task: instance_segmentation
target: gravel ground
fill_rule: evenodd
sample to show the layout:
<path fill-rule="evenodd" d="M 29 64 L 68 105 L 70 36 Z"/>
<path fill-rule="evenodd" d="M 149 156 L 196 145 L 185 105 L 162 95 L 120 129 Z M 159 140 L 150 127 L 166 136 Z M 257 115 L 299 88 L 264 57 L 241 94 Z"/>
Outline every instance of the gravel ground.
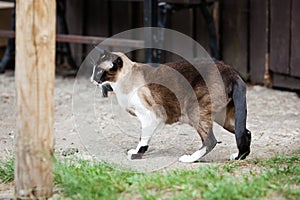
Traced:
<path fill-rule="evenodd" d="M 230 155 L 236 152 L 236 147 L 234 135 L 227 132 L 218 126 L 214 125 L 215 136 L 219 142 L 215 149 L 197 163 L 187 164 L 177 162 L 180 156 L 187 153 L 192 153 L 201 146 L 200 139 L 194 130 L 187 125 L 174 125 L 165 127 L 153 136 L 149 150 L 142 160 L 127 160 L 126 151 L 135 147 L 139 139 L 140 125 L 136 119 L 120 109 L 113 94 L 110 94 L 109 98 L 102 98 L 99 90 L 85 80 L 69 78 L 56 77 L 55 84 L 55 119 L 54 132 L 56 141 L 55 147 L 57 155 L 79 157 L 86 159 L 97 159 L 146 172 L 158 170 L 168 170 L 177 168 L 186 169 L 192 169 L 204 165 L 213 164 L 227 161 Z M 247 100 L 248 106 L 248 117 L 247 126 L 252 132 L 252 152 L 247 159 L 272 157 L 277 154 L 288 154 L 300 148 L 300 98 L 293 92 L 280 91 L 258 86 L 248 86 Z M 16 103 L 15 88 L 13 72 L 9 71 L 0 75 L 0 159 L 4 159 L 13 153 L 13 141 L 16 130 Z M 0 184 L 0 199 L 13 197 L 13 184 Z"/>
<path fill-rule="evenodd" d="M 92 157 L 109 162 L 143 171 L 152 171 L 162 169 L 185 168 L 192 168 L 206 164 L 223 162 L 229 159 L 230 154 L 236 152 L 236 147 L 234 136 L 216 125 L 214 127 L 215 136 L 220 143 L 216 146 L 214 150 L 206 156 L 198 163 L 184 164 L 177 161 L 180 156 L 187 153 L 192 153 L 202 145 L 200 139 L 194 130 L 186 125 L 174 125 L 165 127 L 153 136 L 149 151 L 142 160 L 129 161 L 126 156 L 127 149 L 135 148 L 139 138 L 140 126 L 136 119 L 120 109 L 113 94 L 106 98 L 101 97 L 100 90 L 86 81 L 80 79 L 64 78 L 57 76 L 55 83 L 55 123 L 54 130 L 56 141 L 56 154 L 67 156 L 71 154 L 75 154 L 88 159 Z M 300 98 L 293 92 L 280 91 L 258 86 L 248 86 L 247 100 L 248 106 L 248 127 L 252 132 L 252 151 L 248 158 L 264 158 L 273 156 L 280 153 L 288 154 L 300 148 Z M 0 108 L 1 112 L 0 119 L 0 158 L 6 157 L 12 152 L 14 135 L 16 131 L 16 110 L 13 72 L 9 71 L 0 75 Z"/>

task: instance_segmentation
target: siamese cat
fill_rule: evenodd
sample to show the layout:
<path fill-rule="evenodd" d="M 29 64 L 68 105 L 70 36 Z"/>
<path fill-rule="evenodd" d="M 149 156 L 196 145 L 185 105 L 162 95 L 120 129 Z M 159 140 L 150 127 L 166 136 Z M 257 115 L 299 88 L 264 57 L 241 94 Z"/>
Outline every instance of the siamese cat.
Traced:
<path fill-rule="evenodd" d="M 186 123 L 195 128 L 202 141 L 202 147 L 190 155 L 183 155 L 178 159 L 182 162 L 193 162 L 197 161 L 208 153 L 216 146 L 217 142 L 213 132 L 213 121 L 217 122 L 227 130 L 235 135 L 238 151 L 238 153 L 231 155 L 231 159 L 244 159 L 250 154 L 251 133 L 246 127 L 247 108 L 246 101 L 246 85 L 242 79 L 234 69 L 222 62 L 199 62 L 195 65 L 187 61 L 184 61 L 162 64 L 157 67 L 153 67 L 147 64 L 139 63 L 131 61 L 125 54 L 117 52 L 109 52 L 98 48 L 99 54 L 99 59 L 95 65 L 90 79 L 94 84 L 101 85 L 105 89 L 104 93 L 107 97 L 107 91 L 114 91 L 118 101 L 119 105 L 131 114 L 137 117 L 141 124 L 142 129 L 139 142 L 136 148 L 128 151 L 128 157 L 131 159 L 141 159 L 144 154 L 148 149 L 152 134 L 165 124 L 172 124 L 178 122 Z M 217 81 L 216 70 L 221 80 Z"/>

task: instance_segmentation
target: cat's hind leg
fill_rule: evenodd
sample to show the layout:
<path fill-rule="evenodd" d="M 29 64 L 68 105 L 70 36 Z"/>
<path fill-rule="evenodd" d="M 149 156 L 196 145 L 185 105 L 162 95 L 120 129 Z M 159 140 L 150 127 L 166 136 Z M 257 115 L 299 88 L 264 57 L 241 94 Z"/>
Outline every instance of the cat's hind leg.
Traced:
<path fill-rule="evenodd" d="M 182 162 L 188 163 L 195 162 L 197 161 L 208 153 L 216 146 L 217 142 L 217 141 L 213 133 L 212 126 L 210 126 L 210 127 L 206 129 L 202 127 L 199 127 L 197 130 L 198 133 L 201 138 L 202 142 L 202 147 L 198 150 L 193 153 L 194 154 L 188 155 L 184 155 L 179 158 L 179 161 Z"/>

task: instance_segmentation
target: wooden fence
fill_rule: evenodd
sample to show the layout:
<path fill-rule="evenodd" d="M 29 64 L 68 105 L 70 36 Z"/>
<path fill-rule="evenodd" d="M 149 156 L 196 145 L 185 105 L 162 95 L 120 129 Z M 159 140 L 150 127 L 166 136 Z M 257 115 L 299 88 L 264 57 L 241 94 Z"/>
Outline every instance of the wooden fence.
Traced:
<path fill-rule="evenodd" d="M 295 89 L 300 89 L 300 12 L 296 12 L 300 9 L 300 1 L 296 0 L 221 0 L 217 2 L 219 16 L 213 19 L 219 19 L 216 23 L 221 59 L 235 67 L 244 78 L 255 84 L 270 84 L 271 86 Z M 113 1 L 110 3 L 106 1 L 89 0 L 84 2 L 80 0 L 67 1 L 67 18 L 70 28 L 71 33 L 90 35 L 109 36 L 129 29 L 143 26 L 143 2 L 137 1 Z M 196 32 L 196 40 L 209 51 L 208 36 L 207 28 L 200 9 L 196 9 L 194 14 L 191 9 L 187 9 L 173 13 L 169 20 L 170 28 L 177 30 L 191 36 Z M 73 46 L 73 53 L 80 55 L 84 52 L 81 46 Z M 195 22 L 197 25 L 197 30 L 193 30 Z"/>
<path fill-rule="evenodd" d="M 270 10 L 271 15 L 270 28 L 270 36 L 269 40 L 270 46 L 270 69 L 273 73 L 273 86 L 281 86 L 294 88 L 300 89 L 300 81 L 295 78 L 300 78 L 300 15 L 299 11 L 300 7 L 300 1 L 295 0 L 291 0 L 281 1 L 277 0 L 275 1 L 271 1 Z"/>
<path fill-rule="evenodd" d="M 300 89 L 300 42 L 300 14 L 298 10 L 300 9 L 300 1 L 294 0 L 280 1 L 282 0 L 252 0 L 250 6 L 251 15 L 250 16 L 250 63 L 251 81 L 260 83 L 264 80 L 261 74 L 266 71 L 261 67 L 265 64 L 265 68 L 270 71 L 270 82 L 273 86 L 294 89 Z"/>
<path fill-rule="evenodd" d="M 255 84 L 263 84 L 278 87 L 293 89 L 300 89 L 300 21 L 300 15 L 298 11 L 300 7 L 300 0 L 295 0 L 215 0 L 213 5 L 209 7 L 215 21 L 217 33 L 219 53 L 222 60 L 236 68 L 243 77 L 245 79 Z M 93 36 L 108 37 L 126 30 L 143 26 L 144 21 L 143 16 L 143 0 L 137 0 L 66 0 L 66 19 L 69 29 L 70 34 Z M 194 9 L 184 9 L 174 12 L 168 20 L 168 28 L 174 29 L 194 38 L 209 52 L 209 36 L 206 23 L 199 7 Z M 93 46 L 72 43 L 71 45 L 72 53 L 78 66 Z"/>

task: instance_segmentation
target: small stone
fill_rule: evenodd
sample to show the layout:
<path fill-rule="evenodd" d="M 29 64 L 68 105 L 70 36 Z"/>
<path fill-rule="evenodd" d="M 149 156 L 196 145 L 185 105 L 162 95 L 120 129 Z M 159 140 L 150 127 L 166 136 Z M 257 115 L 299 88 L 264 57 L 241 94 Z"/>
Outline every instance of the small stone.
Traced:
<path fill-rule="evenodd" d="M 67 156 L 74 155 L 74 154 L 79 152 L 78 148 L 69 148 L 65 150 L 63 150 L 61 154 L 64 156 Z"/>

